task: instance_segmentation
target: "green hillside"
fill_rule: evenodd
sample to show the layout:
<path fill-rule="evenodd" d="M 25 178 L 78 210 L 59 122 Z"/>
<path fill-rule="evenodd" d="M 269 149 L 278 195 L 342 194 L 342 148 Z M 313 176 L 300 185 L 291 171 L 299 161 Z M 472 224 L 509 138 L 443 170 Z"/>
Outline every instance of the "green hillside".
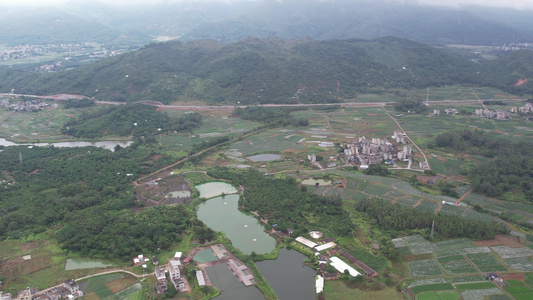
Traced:
<path fill-rule="evenodd" d="M 185 99 L 199 99 L 214 103 L 288 103 L 337 102 L 343 99 L 354 99 L 359 93 L 380 92 L 389 89 L 426 87 L 424 86 L 471 82 L 475 79 L 475 63 L 443 53 L 429 46 L 398 38 L 385 37 L 374 40 L 355 40 L 316 41 L 308 39 L 289 41 L 276 38 L 262 39 L 249 38 L 235 43 L 223 44 L 208 40 L 188 43 L 174 42 L 152 44 L 130 53 L 99 61 L 91 65 L 70 71 L 50 74 L 31 74 L 14 70 L 5 70 L 0 76 L 0 91 L 9 91 L 13 88 L 20 93 L 42 94 L 65 93 L 77 93 L 101 99 L 118 101 L 153 100 L 165 103 Z"/>

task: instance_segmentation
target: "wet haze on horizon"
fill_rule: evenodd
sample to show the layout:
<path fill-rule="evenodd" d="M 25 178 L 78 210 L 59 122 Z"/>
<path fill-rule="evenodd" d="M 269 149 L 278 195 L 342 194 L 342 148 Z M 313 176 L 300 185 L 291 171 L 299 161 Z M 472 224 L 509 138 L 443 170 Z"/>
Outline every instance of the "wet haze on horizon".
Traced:
<path fill-rule="evenodd" d="M 466 5 L 477 5 L 495 7 L 501 7 L 519 9 L 526 9 L 533 10 L 533 0 L 447 0 L 443 2 L 442 0 L 381 0 L 385 2 L 401 2 L 413 4 L 420 4 L 446 6 L 458 7 Z M 250 1 L 269 1 L 276 2 L 291 1 L 289 0 L 95 0 L 107 4 L 126 5 L 151 4 L 164 3 L 187 2 L 225 2 L 229 3 L 233 2 Z M 54 5 L 72 1 L 76 2 L 77 0 L 0 0 L 0 5 L 25 6 L 41 6 Z M 331 2 L 335 2 L 335 0 L 315 0 L 313 1 Z M 80 0 L 85 2 L 88 0 Z"/>

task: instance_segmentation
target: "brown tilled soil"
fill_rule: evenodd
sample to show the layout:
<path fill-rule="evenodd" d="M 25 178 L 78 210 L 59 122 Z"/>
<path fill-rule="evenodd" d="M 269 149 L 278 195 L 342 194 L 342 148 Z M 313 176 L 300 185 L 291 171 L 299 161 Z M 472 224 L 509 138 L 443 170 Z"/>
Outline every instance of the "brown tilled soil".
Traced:
<path fill-rule="evenodd" d="M 511 248 L 521 248 L 525 246 L 523 245 L 516 240 L 508 236 L 504 235 L 497 235 L 495 239 L 499 241 L 503 244 Z"/>
<path fill-rule="evenodd" d="M 515 273 L 511 274 L 506 274 L 502 276 L 504 280 L 512 280 L 510 279 L 524 281 L 525 277 L 524 273 Z"/>
<path fill-rule="evenodd" d="M 495 239 L 493 239 L 489 240 L 475 241 L 473 243 L 475 247 L 484 246 L 494 246 L 503 244 L 499 241 Z"/>
<path fill-rule="evenodd" d="M 503 245 L 507 246 L 511 248 L 520 248 L 525 246 L 523 245 L 517 241 L 505 235 L 496 235 L 495 239 L 480 241 L 475 241 L 472 243 L 476 246 L 488 246 Z"/>
<path fill-rule="evenodd" d="M 97 300 L 101 299 L 95 294 L 97 293 L 92 292 L 90 293 L 85 295 L 85 300 Z"/>

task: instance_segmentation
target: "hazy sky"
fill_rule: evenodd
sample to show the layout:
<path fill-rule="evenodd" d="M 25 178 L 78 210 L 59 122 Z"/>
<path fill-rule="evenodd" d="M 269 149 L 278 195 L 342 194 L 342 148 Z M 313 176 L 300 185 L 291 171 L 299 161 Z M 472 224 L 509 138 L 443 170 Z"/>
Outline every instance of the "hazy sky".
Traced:
<path fill-rule="evenodd" d="M 432 4 L 454 6 L 473 4 L 488 6 L 506 7 L 510 8 L 527 9 L 533 9 L 533 0 L 383 0 L 386 1 L 394 1 L 411 3 Z M 177 2 L 181 2 L 185 1 L 190 2 L 195 1 L 210 2 L 208 1 L 227 2 L 250 1 L 258 1 L 256 0 L 99 0 L 102 2 L 111 4 L 111 3 L 115 4 L 128 5 L 146 3 Z M 0 0 L 0 4 L 16 5 L 27 4 L 38 6 L 61 3 L 69 1 L 67 0 Z M 283 2 L 283 0 L 268 0 L 273 1 Z M 320 0 L 323 1 L 335 1 L 333 0 Z"/>

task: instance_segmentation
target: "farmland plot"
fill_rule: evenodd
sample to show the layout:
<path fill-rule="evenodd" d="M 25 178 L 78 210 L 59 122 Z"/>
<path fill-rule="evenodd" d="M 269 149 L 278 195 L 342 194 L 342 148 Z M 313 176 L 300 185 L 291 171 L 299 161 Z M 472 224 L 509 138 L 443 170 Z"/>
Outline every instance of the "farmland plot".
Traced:
<path fill-rule="evenodd" d="M 411 272 L 411 276 L 416 277 L 420 276 L 441 275 L 442 271 L 436 261 L 432 259 L 427 259 L 429 260 L 422 260 L 410 262 L 408 264 L 409 268 Z"/>
<path fill-rule="evenodd" d="M 533 272 L 533 262 L 531 259 L 524 257 L 516 257 L 518 258 L 513 258 L 503 259 L 503 263 L 512 269 L 521 272 Z"/>
<path fill-rule="evenodd" d="M 525 247 L 521 248 L 512 248 L 505 246 L 495 246 L 491 248 L 499 255 L 504 259 L 509 258 L 525 257 L 529 256 L 533 256 L 533 249 Z"/>
<path fill-rule="evenodd" d="M 504 294 L 500 289 L 496 288 L 491 288 L 493 289 L 487 289 L 469 290 L 461 293 L 461 296 L 466 300 L 483 300 L 485 296 L 496 295 Z"/>

